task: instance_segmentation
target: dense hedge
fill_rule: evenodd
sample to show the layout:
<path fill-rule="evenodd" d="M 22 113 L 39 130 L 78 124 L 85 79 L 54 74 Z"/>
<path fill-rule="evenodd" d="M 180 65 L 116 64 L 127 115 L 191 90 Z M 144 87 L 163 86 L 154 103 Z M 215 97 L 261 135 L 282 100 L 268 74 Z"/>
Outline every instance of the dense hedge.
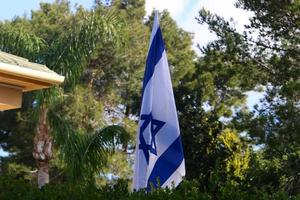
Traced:
<path fill-rule="evenodd" d="M 286 193 L 279 191 L 268 195 L 266 192 L 257 192 L 250 194 L 240 191 L 233 187 L 222 188 L 215 194 L 211 194 L 198 190 L 199 186 L 197 182 L 190 182 L 186 181 L 179 187 L 175 190 L 165 190 L 159 189 L 147 195 L 144 191 L 131 193 L 128 189 L 128 186 L 126 182 L 120 181 L 114 185 L 105 186 L 101 188 L 97 188 L 93 186 L 81 186 L 77 184 L 50 184 L 40 190 L 34 186 L 21 180 L 14 180 L 10 178 L 2 176 L 0 179 L 0 199 L 3 200 L 78 200 L 98 200 L 116 200 L 120 199 L 129 200 L 136 200 L 140 199 L 145 200 L 196 200 L 208 200 L 212 199 L 223 200 L 232 200 L 236 199 L 241 200 L 281 200 L 290 199 L 295 200 L 300 199 L 300 195 L 292 197 L 288 197 Z"/>

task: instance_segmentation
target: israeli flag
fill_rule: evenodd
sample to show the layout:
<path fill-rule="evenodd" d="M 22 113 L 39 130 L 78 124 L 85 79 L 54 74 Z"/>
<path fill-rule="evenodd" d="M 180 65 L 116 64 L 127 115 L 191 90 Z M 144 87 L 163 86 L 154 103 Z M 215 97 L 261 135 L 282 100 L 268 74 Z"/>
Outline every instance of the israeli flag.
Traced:
<path fill-rule="evenodd" d="M 149 192 L 151 188 L 176 186 L 182 181 L 182 177 L 185 176 L 185 164 L 176 109 L 167 59 L 164 43 L 158 19 L 158 14 L 156 13 L 153 26 L 144 77 L 143 85 L 142 102 L 136 141 L 135 159 L 133 189 L 138 190 L 145 187 Z"/>

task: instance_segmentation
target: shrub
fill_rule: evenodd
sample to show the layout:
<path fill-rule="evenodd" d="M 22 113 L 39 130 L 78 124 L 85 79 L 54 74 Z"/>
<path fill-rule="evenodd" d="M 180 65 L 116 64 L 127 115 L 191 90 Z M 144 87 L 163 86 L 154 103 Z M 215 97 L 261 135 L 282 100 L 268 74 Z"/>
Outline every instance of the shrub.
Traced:
<path fill-rule="evenodd" d="M 230 185 L 221 188 L 218 192 L 214 194 L 199 190 L 200 186 L 198 181 L 183 181 L 181 185 L 174 190 L 168 189 L 157 189 L 147 194 L 146 191 L 130 192 L 128 188 L 128 182 L 121 180 L 113 185 L 107 185 L 97 189 L 94 185 L 83 186 L 79 184 L 70 183 L 58 184 L 50 184 L 40 189 L 23 180 L 17 180 L 7 176 L 0 176 L 0 199 L 3 200 L 68 200 L 131 200 L 198 200 L 235 200 L 233 199 L 243 200 L 300 200 L 300 195 L 296 196 L 290 197 L 284 191 L 278 191 L 270 194 L 262 190 L 251 194 L 240 190 L 234 186 Z"/>

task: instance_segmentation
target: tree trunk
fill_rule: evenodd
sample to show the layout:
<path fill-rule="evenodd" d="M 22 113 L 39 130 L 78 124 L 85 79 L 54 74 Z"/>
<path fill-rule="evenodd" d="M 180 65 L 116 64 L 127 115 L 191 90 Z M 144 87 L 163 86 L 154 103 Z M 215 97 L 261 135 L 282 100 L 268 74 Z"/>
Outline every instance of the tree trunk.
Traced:
<path fill-rule="evenodd" d="M 40 188 L 44 186 L 45 184 L 49 183 L 49 162 L 52 155 L 52 139 L 50 136 L 49 131 L 49 127 L 47 119 L 47 111 L 48 111 L 45 107 L 41 107 L 36 133 L 34 139 L 33 157 L 34 157 L 37 163 L 38 169 L 38 174 L 37 172 L 38 178 L 37 177 L 38 183 L 38 187 Z"/>

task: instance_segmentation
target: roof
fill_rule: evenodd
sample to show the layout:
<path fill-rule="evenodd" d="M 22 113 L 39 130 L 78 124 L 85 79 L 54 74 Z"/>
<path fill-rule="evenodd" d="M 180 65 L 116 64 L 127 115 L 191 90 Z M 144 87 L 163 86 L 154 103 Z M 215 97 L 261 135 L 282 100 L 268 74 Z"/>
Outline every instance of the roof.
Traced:
<path fill-rule="evenodd" d="M 0 51 L 0 84 L 7 84 L 19 87 L 23 89 L 23 91 L 28 91 L 40 89 L 50 87 L 61 83 L 64 81 L 64 77 L 59 75 L 45 66 L 37 63 L 29 62 L 27 59 L 7 53 Z"/>
<path fill-rule="evenodd" d="M 44 72 L 52 74 L 56 74 L 56 73 L 47 68 L 45 65 L 37 64 L 38 63 L 29 62 L 28 59 L 10 54 L 0 51 L 0 62 L 13 65 L 19 66 L 21 67 L 30 69 Z"/>

